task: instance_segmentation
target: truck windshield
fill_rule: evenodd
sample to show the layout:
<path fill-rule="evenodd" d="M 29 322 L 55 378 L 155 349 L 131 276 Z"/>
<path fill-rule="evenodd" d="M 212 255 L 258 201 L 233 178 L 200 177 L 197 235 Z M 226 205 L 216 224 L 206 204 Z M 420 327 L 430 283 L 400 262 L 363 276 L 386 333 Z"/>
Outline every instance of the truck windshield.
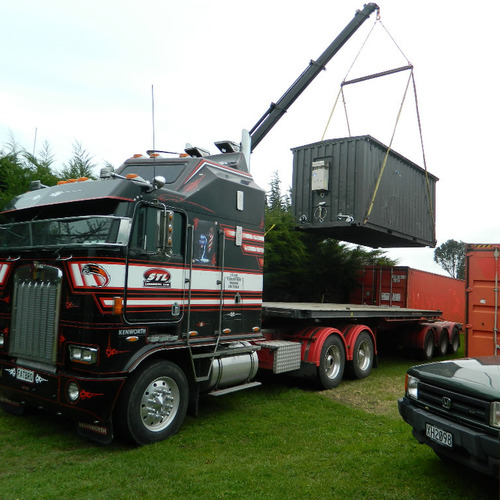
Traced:
<path fill-rule="evenodd" d="M 28 221 L 0 225 L 0 249 L 15 249 L 31 247 L 46 247 L 77 246 L 101 244 L 116 245 L 125 245 L 128 240 L 130 222 L 128 218 L 105 216 L 90 216 L 86 217 L 77 217 Z"/>

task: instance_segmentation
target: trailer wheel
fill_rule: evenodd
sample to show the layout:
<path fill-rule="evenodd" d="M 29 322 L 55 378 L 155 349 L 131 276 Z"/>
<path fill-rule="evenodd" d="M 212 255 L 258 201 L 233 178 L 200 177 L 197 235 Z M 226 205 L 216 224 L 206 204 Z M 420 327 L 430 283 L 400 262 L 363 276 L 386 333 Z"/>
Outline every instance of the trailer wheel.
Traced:
<path fill-rule="evenodd" d="M 321 388 L 328 389 L 334 388 L 338 386 L 343 376 L 345 365 L 345 349 L 342 340 L 336 335 L 330 335 L 325 341 L 322 347 L 320 361 L 318 369 L 318 381 Z"/>
<path fill-rule="evenodd" d="M 366 378 L 371 373 L 374 357 L 374 346 L 372 338 L 368 332 L 364 331 L 357 338 L 354 346 L 352 363 L 351 361 L 348 366 L 349 375 L 358 379 Z"/>
<path fill-rule="evenodd" d="M 457 327 L 454 327 L 452 331 L 451 340 L 451 342 L 449 346 L 449 351 L 451 354 L 455 354 L 458 350 L 460 346 L 460 336 L 459 331 Z"/>
<path fill-rule="evenodd" d="M 423 348 L 421 349 L 420 354 L 421 359 L 426 361 L 432 359 L 432 358 L 434 354 L 434 332 L 431 330 L 427 332 L 425 336 Z"/>
<path fill-rule="evenodd" d="M 448 335 L 447 330 L 443 328 L 440 335 L 439 339 L 438 350 L 438 355 L 441 356 L 445 356 L 448 350 Z"/>
<path fill-rule="evenodd" d="M 163 440 L 177 432 L 184 419 L 187 409 L 189 394 L 188 384 L 185 374 L 177 365 L 166 361 L 159 361 L 150 364 L 136 374 L 134 374 L 125 387 L 120 397 L 115 414 L 115 423 L 117 430 L 126 440 L 138 445 L 144 445 Z"/>

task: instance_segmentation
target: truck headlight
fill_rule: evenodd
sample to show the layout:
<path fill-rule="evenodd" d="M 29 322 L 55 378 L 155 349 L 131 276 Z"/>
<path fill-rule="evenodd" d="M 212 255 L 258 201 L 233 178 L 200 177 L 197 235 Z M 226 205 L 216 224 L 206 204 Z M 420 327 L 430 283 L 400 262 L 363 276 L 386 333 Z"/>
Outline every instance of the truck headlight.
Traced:
<path fill-rule="evenodd" d="M 494 427 L 500 428 L 500 402 L 498 401 L 497 401 L 490 404 L 490 425 Z"/>
<path fill-rule="evenodd" d="M 75 362 L 87 364 L 96 364 L 98 359 L 98 349 L 93 347 L 80 346 L 70 345 L 69 348 L 70 356 L 70 360 Z"/>
<path fill-rule="evenodd" d="M 407 374 L 406 376 L 405 385 L 405 394 L 409 397 L 413 398 L 414 399 L 418 399 L 418 387 L 419 379 L 413 376 Z"/>
<path fill-rule="evenodd" d="M 76 402 L 79 399 L 80 395 L 80 389 L 78 385 L 75 381 L 70 381 L 67 386 L 66 389 L 67 399 L 72 403 Z"/>

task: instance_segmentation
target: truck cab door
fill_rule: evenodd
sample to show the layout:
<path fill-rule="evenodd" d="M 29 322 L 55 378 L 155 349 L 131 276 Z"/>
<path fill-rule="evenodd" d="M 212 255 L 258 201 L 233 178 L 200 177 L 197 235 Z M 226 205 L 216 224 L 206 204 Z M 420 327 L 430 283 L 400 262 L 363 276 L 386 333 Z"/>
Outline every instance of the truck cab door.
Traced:
<path fill-rule="evenodd" d="M 133 323 L 158 323 L 169 322 L 175 324 L 179 323 L 183 316 L 186 297 L 185 234 L 185 217 L 183 213 L 167 209 L 164 204 L 153 204 L 142 202 L 137 205 L 135 210 L 128 250 L 126 270 L 126 285 L 123 310 L 126 321 Z"/>

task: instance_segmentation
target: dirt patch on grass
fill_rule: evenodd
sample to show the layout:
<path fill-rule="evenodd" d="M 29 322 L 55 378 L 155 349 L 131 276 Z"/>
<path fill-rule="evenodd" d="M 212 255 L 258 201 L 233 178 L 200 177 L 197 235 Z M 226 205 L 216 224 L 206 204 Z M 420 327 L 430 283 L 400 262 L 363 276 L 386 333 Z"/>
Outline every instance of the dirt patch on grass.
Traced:
<path fill-rule="evenodd" d="M 321 392 L 325 397 L 351 407 L 357 408 L 369 413 L 388 416 L 396 419 L 400 418 L 397 404 L 397 400 L 402 397 L 404 390 L 404 377 L 370 377 L 360 380 L 344 380 L 337 388 Z"/>

